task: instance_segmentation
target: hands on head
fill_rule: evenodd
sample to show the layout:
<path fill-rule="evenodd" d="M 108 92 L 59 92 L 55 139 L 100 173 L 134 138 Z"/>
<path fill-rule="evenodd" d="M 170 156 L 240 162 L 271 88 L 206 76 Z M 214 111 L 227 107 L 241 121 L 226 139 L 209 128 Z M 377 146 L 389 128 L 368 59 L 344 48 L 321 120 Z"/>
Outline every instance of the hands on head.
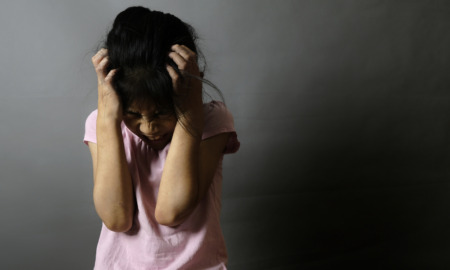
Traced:
<path fill-rule="evenodd" d="M 103 117 L 116 121 L 120 123 L 123 117 L 122 108 L 119 96 L 118 96 L 111 83 L 113 77 L 117 70 L 117 69 L 110 70 L 107 74 L 106 69 L 108 62 L 108 54 L 106 49 L 102 48 L 92 58 L 92 62 L 96 71 L 98 80 L 98 114 Z"/>
<path fill-rule="evenodd" d="M 199 79 L 204 76 L 199 70 L 196 53 L 184 45 L 175 44 L 171 47 L 172 51 L 169 53 L 169 57 L 174 61 L 178 68 L 180 74 L 171 66 L 167 64 L 166 68 L 172 80 L 173 87 L 175 94 L 180 95 L 183 101 L 180 108 L 182 113 L 193 110 L 193 109 L 202 105 L 202 81 Z M 118 69 L 113 69 L 107 72 L 108 60 L 108 50 L 102 47 L 92 58 L 92 62 L 96 71 L 98 80 L 98 108 L 99 114 L 119 122 L 122 121 L 123 113 L 120 99 L 112 84 L 112 80 Z"/>

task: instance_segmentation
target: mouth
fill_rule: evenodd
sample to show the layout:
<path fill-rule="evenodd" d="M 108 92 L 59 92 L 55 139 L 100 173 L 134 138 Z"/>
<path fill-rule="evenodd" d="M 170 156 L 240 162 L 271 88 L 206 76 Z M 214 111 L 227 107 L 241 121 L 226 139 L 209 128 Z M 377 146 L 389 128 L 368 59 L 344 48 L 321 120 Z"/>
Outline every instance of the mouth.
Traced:
<path fill-rule="evenodd" d="M 151 136 L 146 136 L 147 139 L 152 142 L 156 143 L 160 142 L 165 141 L 166 137 L 167 139 L 168 134 L 162 134 L 164 135 L 160 135 L 156 136 L 157 135 Z"/>

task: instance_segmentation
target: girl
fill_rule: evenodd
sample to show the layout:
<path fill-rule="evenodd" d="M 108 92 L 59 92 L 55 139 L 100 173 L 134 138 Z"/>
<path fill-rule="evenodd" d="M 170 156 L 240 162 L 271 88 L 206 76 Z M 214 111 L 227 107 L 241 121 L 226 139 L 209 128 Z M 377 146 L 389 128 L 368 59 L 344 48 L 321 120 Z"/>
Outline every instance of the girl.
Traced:
<path fill-rule="evenodd" d="M 226 269 L 227 254 L 220 226 L 222 159 L 224 154 L 237 152 L 239 146 L 231 115 L 222 102 L 215 101 L 202 104 L 202 74 L 197 63 L 197 50 L 193 28 L 172 15 L 139 7 L 131 7 L 118 14 L 108 35 L 105 46 L 92 59 L 98 78 L 98 108 L 87 117 L 84 141 L 89 147 L 93 161 L 94 183 L 93 197 L 96 210 L 103 223 L 96 256 L 95 269 L 120 269 Z"/>

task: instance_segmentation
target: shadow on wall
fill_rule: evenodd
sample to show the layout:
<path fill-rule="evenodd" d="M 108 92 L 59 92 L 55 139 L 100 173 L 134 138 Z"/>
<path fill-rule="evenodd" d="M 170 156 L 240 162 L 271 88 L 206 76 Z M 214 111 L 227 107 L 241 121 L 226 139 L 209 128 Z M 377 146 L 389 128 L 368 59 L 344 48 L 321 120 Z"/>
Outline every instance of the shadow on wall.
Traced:
<path fill-rule="evenodd" d="M 224 220 L 231 261 L 230 267 L 238 269 L 292 269 L 318 269 L 330 267 L 355 265 L 370 269 L 385 267 L 427 267 L 449 265 L 450 219 L 447 213 L 450 205 L 448 180 L 450 159 L 447 140 L 449 132 L 449 117 L 447 99 L 437 99 L 432 91 L 426 92 L 414 86 L 427 78 L 404 78 L 400 82 L 380 75 L 380 83 L 367 84 L 364 80 L 351 82 L 344 80 L 315 81 L 303 92 L 290 94 L 291 98 L 284 97 L 285 106 L 276 110 L 266 111 L 270 104 L 283 102 L 274 98 L 257 104 L 260 121 L 254 121 L 245 133 L 251 140 L 243 143 L 243 148 L 252 149 L 252 154 L 244 151 L 240 157 L 250 169 L 240 175 L 236 171 L 225 178 L 247 179 L 245 183 L 239 183 L 246 191 L 224 204 L 232 204 L 234 219 Z M 239 254 L 233 252 L 233 246 L 239 243 Z M 321 74 L 325 78 L 332 78 L 327 74 Z M 270 127 L 270 132 L 263 132 Z M 412 82 L 405 86 L 404 82 Z"/>

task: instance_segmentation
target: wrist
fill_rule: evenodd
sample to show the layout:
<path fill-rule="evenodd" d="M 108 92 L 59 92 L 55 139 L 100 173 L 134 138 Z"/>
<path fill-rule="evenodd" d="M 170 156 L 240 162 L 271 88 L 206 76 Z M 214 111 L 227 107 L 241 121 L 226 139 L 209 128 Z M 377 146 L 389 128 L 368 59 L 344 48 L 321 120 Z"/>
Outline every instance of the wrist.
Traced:
<path fill-rule="evenodd" d="M 108 113 L 101 111 L 103 110 L 98 110 L 97 121 L 98 125 L 99 123 L 101 124 L 109 126 L 116 126 L 121 124 L 123 116 L 120 115 L 116 113 Z"/>
<path fill-rule="evenodd" d="M 107 119 L 97 118 L 96 128 L 96 132 L 98 151 L 101 152 L 106 151 L 110 151 L 112 146 L 114 148 L 122 143 L 122 135 L 121 124 L 116 121 L 105 121 Z"/>
<path fill-rule="evenodd" d="M 106 134 L 110 134 L 114 133 L 122 131 L 121 130 L 121 120 L 118 119 L 114 117 L 110 117 L 99 115 L 98 114 L 96 126 L 97 124 L 97 134 L 103 134 L 102 137 Z"/>
<path fill-rule="evenodd" d="M 192 137 L 201 139 L 201 138 L 203 131 L 204 122 L 203 111 L 199 112 L 189 111 L 185 111 L 178 116 L 178 122 L 177 124 L 187 131 Z"/>

